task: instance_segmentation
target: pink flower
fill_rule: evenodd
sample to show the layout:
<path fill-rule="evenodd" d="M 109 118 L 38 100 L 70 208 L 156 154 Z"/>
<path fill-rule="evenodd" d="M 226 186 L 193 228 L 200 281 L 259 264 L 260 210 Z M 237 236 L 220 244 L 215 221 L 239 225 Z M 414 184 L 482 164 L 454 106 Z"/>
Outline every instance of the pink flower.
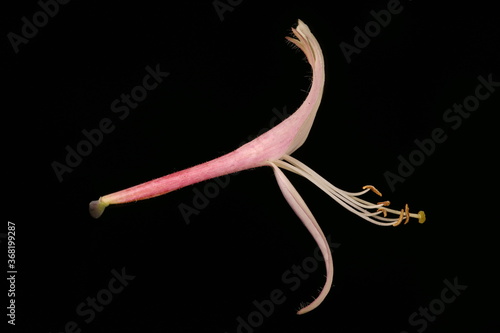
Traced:
<path fill-rule="evenodd" d="M 326 267 L 326 282 L 318 297 L 312 302 L 298 311 L 300 315 L 315 309 L 324 299 L 331 288 L 333 277 L 333 262 L 328 242 L 313 215 L 297 191 L 282 171 L 284 169 L 303 176 L 316 185 L 341 205 L 358 216 L 372 223 L 383 226 L 397 226 L 404 220 L 405 225 L 412 216 L 422 223 L 426 220 L 423 210 L 416 214 L 409 212 L 408 205 L 399 211 L 387 208 L 390 202 L 386 201 L 373 204 L 358 197 L 370 191 L 382 195 L 376 188 L 370 185 L 364 186 L 362 191 L 354 193 L 338 189 L 304 164 L 289 156 L 304 143 L 307 138 L 322 98 L 325 76 L 323 55 L 320 46 L 306 24 L 299 20 L 297 27 L 292 29 L 295 38 L 285 37 L 303 51 L 313 70 L 312 83 L 308 96 L 298 110 L 275 127 L 232 152 L 207 162 L 113 193 L 101 197 L 89 204 L 90 214 L 97 219 L 108 205 L 131 202 L 159 196 L 183 187 L 213 178 L 248 169 L 264 166 L 272 167 L 279 186 L 285 198 L 316 241 L 323 255 Z"/>

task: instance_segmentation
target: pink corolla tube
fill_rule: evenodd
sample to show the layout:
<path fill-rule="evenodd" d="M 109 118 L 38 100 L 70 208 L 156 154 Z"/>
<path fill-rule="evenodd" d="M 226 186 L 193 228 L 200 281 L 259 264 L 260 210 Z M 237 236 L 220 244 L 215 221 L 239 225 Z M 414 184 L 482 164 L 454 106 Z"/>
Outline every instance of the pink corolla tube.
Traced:
<path fill-rule="evenodd" d="M 312 69 L 312 82 L 308 95 L 303 103 L 292 115 L 270 130 L 235 150 L 227 154 L 204 163 L 116 192 L 101 197 L 97 200 L 90 203 L 89 208 L 92 217 L 98 218 L 108 205 L 133 202 L 158 196 L 202 181 L 248 169 L 265 166 L 272 167 L 280 189 L 286 200 L 314 238 L 320 248 L 326 267 L 326 282 L 319 295 L 310 303 L 299 310 L 297 314 L 307 313 L 321 304 L 331 288 L 334 270 L 331 252 L 325 236 L 313 215 L 300 195 L 281 169 L 301 175 L 311 181 L 342 206 L 365 220 L 380 226 L 396 226 L 402 223 L 406 224 L 412 218 L 416 218 L 422 224 L 425 220 L 425 212 L 410 213 L 407 205 L 401 210 L 388 209 L 389 201 L 373 203 L 364 200 L 359 197 L 370 191 L 382 196 L 374 186 L 366 185 L 358 192 L 347 192 L 336 187 L 305 165 L 290 155 L 306 141 L 321 101 L 325 79 L 324 61 L 322 51 L 317 41 L 306 24 L 298 20 L 297 28 L 292 28 L 293 37 L 285 37 L 304 53 Z"/>

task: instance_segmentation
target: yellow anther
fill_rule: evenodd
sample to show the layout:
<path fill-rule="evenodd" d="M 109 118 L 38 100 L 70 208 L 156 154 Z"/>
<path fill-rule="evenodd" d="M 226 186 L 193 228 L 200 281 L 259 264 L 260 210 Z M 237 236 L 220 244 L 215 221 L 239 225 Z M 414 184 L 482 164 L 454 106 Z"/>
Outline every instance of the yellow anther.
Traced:
<path fill-rule="evenodd" d="M 426 216 L 424 211 L 419 211 L 418 214 L 418 222 L 421 224 L 425 222 L 426 220 Z"/>
<path fill-rule="evenodd" d="M 378 202 L 377 205 L 381 205 L 386 207 L 390 205 L 390 201 L 384 201 L 382 202 Z"/>

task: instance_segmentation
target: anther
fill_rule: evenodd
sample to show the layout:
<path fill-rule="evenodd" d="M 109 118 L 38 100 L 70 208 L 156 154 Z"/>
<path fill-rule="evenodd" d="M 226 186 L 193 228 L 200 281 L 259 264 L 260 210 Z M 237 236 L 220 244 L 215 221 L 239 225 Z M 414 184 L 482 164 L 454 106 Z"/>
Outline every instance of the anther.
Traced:
<path fill-rule="evenodd" d="M 407 224 L 410 219 L 409 208 L 408 204 L 406 204 L 405 207 L 405 211 L 406 219 L 404 223 L 405 224 Z"/>
<path fill-rule="evenodd" d="M 387 217 L 387 213 L 386 209 L 382 208 L 380 208 L 376 210 L 378 211 L 376 212 L 380 212 L 380 211 L 382 212 L 384 217 Z"/>
<path fill-rule="evenodd" d="M 367 186 L 363 186 L 362 189 L 369 189 L 375 193 L 380 196 L 382 196 L 381 192 L 377 190 L 374 186 L 370 185 L 365 185 Z"/>
<path fill-rule="evenodd" d="M 400 215 L 398 219 L 393 225 L 393 226 L 397 226 L 402 222 L 404 215 L 404 211 L 405 213 L 404 209 L 401 209 L 401 211 Z"/>

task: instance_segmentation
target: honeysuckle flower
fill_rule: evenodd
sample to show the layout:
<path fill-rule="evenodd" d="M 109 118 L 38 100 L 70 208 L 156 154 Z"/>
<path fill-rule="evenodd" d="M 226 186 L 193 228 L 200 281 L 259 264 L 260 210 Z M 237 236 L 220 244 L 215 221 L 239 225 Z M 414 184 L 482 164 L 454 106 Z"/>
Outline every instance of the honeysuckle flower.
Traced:
<path fill-rule="evenodd" d="M 305 143 L 321 101 L 325 78 L 324 61 L 322 51 L 317 41 L 306 24 L 299 20 L 296 28 L 292 28 L 293 37 L 285 38 L 303 51 L 312 69 L 312 84 L 305 100 L 296 112 L 275 127 L 230 153 L 201 164 L 101 197 L 89 205 L 90 214 L 95 218 L 99 217 L 107 206 L 152 198 L 202 181 L 252 168 L 267 166 L 272 168 L 280 188 L 286 200 L 314 238 L 320 248 L 326 267 L 326 282 L 318 297 L 296 313 L 303 314 L 316 308 L 325 298 L 331 288 L 333 276 L 333 264 L 331 252 L 325 236 L 309 208 L 281 169 L 290 171 L 306 178 L 316 185 L 342 206 L 365 220 L 380 226 L 396 226 L 403 222 L 405 224 L 412 218 L 416 218 L 422 224 L 425 220 L 425 212 L 410 213 L 407 205 L 401 210 L 388 209 L 389 201 L 372 203 L 359 198 L 364 194 L 371 191 L 381 196 L 380 192 L 373 186 L 365 185 L 360 192 L 347 192 L 334 186 L 307 166 L 290 155 Z"/>

